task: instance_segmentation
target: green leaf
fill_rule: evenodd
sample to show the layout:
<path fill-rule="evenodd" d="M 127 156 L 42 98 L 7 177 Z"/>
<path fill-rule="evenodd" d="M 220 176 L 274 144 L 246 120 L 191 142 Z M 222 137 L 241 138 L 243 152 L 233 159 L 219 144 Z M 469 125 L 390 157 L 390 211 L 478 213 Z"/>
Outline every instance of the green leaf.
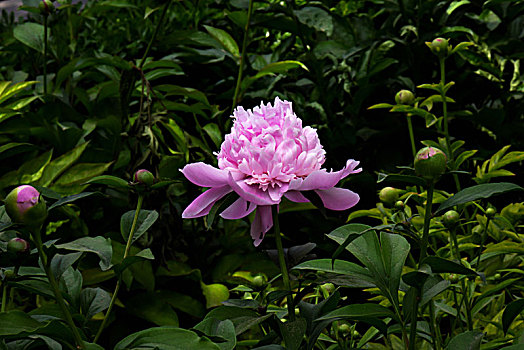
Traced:
<path fill-rule="evenodd" d="M 98 288 L 86 288 L 82 290 L 80 300 L 80 304 L 81 310 L 86 320 L 86 322 L 92 319 L 93 316 L 100 312 L 106 310 L 109 306 L 111 298 L 110 294 L 101 288 L 97 287 Z"/>
<path fill-rule="evenodd" d="M 466 331 L 468 332 L 461 333 L 456 336 L 451 340 L 446 348 L 448 350 L 480 350 L 481 343 L 484 333 L 476 331 Z"/>
<path fill-rule="evenodd" d="M 506 193 L 512 191 L 523 191 L 524 189 L 517 185 L 510 183 L 494 183 L 492 184 L 482 184 L 463 189 L 453 196 L 449 198 L 443 203 L 441 204 L 436 212 L 436 215 L 440 215 L 447 210 L 455 206 L 481 199 L 485 199 L 498 194 Z"/>
<path fill-rule="evenodd" d="M 225 285 L 216 283 L 208 285 L 201 283 L 202 291 L 206 299 L 206 306 L 209 310 L 209 308 L 222 305 L 222 301 L 223 302 L 229 299 L 229 290 Z"/>
<path fill-rule="evenodd" d="M 434 273 L 455 273 L 467 275 L 477 275 L 477 272 L 455 262 L 438 257 L 434 256 L 430 256 L 425 258 L 421 263 L 429 265 Z"/>
<path fill-rule="evenodd" d="M 286 60 L 288 61 L 283 61 L 271 63 L 262 68 L 258 72 L 253 78 L 257 79 L 266 75 L 285 73 L 291 69 L 300 68 L 304 69 L 304 70 L 308 71 L 308 68 L 302 63 L 298 61 Z"/>
<path fill-rule="evenodd" d="M 195 332 L 179 328 L 166 326 L 164 327 L 159 327 L 151 328 L 131 334 L 115 345 L 114 350 L 129 350 L 149 348 L 156 348 L 164 350 L 180 350 L 182 343 L 185 350 L 220 350 L 220 347 L 204 337 L 200 337 Z"/>
<path fill-rule="evenodd" d="M 44 26 L 36 23 L 31 22 L 27 22 L 16 26 L 13 30 L 13 34 L 14 38 L 33 49 L 43 54 L 44 52 Z"/>
<path fill-rule="evenodd" d="M 294 321 L 290 321 L 283 323 L 279 322 L 279 327 L 287 350 L 298 350 L 303 340 L 306 331 L 307 321 L 303 318 L 299 318 Z"/>
<path fill-rule="evenodd" d="M 44 325 L 23 312 L 18 310 L 13 310 L 6 312 L 0 313 L 0 336 L 4 336 L 15 335 L 24 332 L 32 332 L 44 326 Z"/>
<path fill-rule="evenodd" d="M 106 239 L 100 236 L 96 237 L 86 237 L 80 238 L 72 242 L 56 245 L 57 249 L 63 249 L 84 252 L 91 252 L 96 254 L 101 258 L 99 265 L 103 271 L 108 270 L 112 266 L 111 262 L 112 252 L 111 239 Z"/>
<path fill-rule="evenodd" d="M 320 32 L 324 32 L 327 36 L 331 36 L 333 32 L 334 28 L 333 18 L 330 13 L 324 10 L 319 7 L 310 6 L 306 6 L 294 11 L 297 20 L 309 27 L 313 28 Z"/>
<path fill-rule="evenodd" d="M 206 132 L 213 142 L 217 148 L 218 149 L 219 149 L 222 143 L 222 133 L 219 128 L 217 124 L 213 123 L 207 123 L 202 129 Z"/>
<path fill-rule="evenodd" d="M 131 313 L 135 315 L 159 326 L 178 326 L 179 322 L 177 313 L 173 310 L 171 306 L 151 292 L 144 292 L 135 295 L 126 301 L 126 308 Z"/>
<path fill-rule="evenodd" d="M 159 216 L 158 212 L 154 210 L 141 210 L 138 217 L 134 234 L 132 239 L 132 243 L 139 239 L 142 235 L 146 233 L 149 228 L 155 223 Z M 127 241 L 129 234 L 131 230 L 132 224 L 135 214 L 135 210 L 130 211 L 122 215 L 120 224 L 121 234 L 124 240 Z"/>
<path fill-rule="evenodd" d="M 78 194 L 77 194 L 60 198 L 60 199 L 47 208 L 49 209 L 47 210 L 51 210 L 53 209 L 75 201 L 79 199 L 84 198 L 97 193 L 95 192 L 83 192 Z"/>
<path fill-rule="evenodd" d="M 204 26 L 208 33 L 222 45 L 224 49 L 236 57 L 239 57 L 240 55 L 238 46 L 234 39 L 226 31 L 206 25 Z"/>
<path fill-rule="evenodd" d="M 403 175 L 390 174 L 378 173 L 377 183 L 386 182 L 399 182 L 408 183 L 421 186 L 425 186 L 426 184 L 425 180 L 420 177 L 417 176 Z"/>
<path fill-rule="evenodd" d="M 10 81 L 2 81 L 4 82 L 0 82 L 0 104 L 3 103 L 13 96 L 19 92 L 20 92 L 30 86 L 37 83 L 37 81 L 31 81 L 15 83 L 11 83 Z"/>
<path fill-rule="evenodd" d="M 233 350 L 236 345 L 236 337 L 234 323 L 230 320 L 221 320 L 214 318 L 210 317 L 205 319 L 196 325 L 192 330 L 197 330 L 205 334 L 206 336 L 211 338 L 216 337 L 220 337 L 225 341 L 217 344 L 221 350 Z"/>
<path fill-rule="evenodd" d="M 115 266 L 115 273 L 117 274 L 121 274 L 126 268 L 135 263 L 140 261 L 147 260 L 153 260 L 154 256 L 149 248 L 147 248 L 143 250 L 132 256 L 129 256 L 124 259 L 121 263 Z"/>
<path fill-rule="evenodd" d="M 81 251 L 76 253 L 72 253 L 64 255 L 60 254 L 55 254 L 52 259 L 50 265 L 51 269 L 57 280 L 59 280 L 64 272 L 71 266 L 80 258 L 83 253 Z"/>
<path fill-rule="evenodd" d="M 369 110 L 374 109 L 380 109 L 389 108 L 393 107 L 393 105 L 386 103 L 380 103 L 372 106 L 368 107 Z"/>
<path fill-rule="evenodd" d="M 346 248 L 353 240 L 357 238 L 364 233 L 372 229 L 372 228 L 366 225 L 358 224 L 347 224 L 336 229 L 326 236 L 335 241 L 340 244 L 340 245 L 332 255 L 332 261 L 334 261 Z"/>
<path fill-rule="evenodd" d="M 129 188 L 128 183 L 128 182 L 118 177 L 109 175 L 101 175 L 93 178 L 86 182 L 86 184 L 99 184 L 106 185 L 117 188 Z"/>
<path fill-rule="evenodd" d="M 509 303 L 504 310 L 503 314 L 502 315 L 502 327 L 505 334 L 506 334 L 510 326 L 513 321 L 524 309 L 524 299 L 518 299 Z"/>
<path fill-rule="evenodd" d="M 37 181 L 36 185 L 38 185 L 46 187 L 50 185 L 53 180 L 61 174 L 75 162 L 82 154 L 86 148 L 89 142 L 84 142 L 84 143 L 50 162 L 45 168 L 43 172 L 42 177 Z"/>
<path fill-rule="evenodd" d="M 292 270 L 309 270 L 325 272 L 346 275 L 344 286 L 359 288 L 371 288 L 376 287 L 372 276 L 366 269 L 354 263 L 336 259 L 333 266 L 331 259 L 317 259 L 306 261 L 293 267 Z"/>
<path fill-rule="evenodd" d="M 324 320 L 338 318 L 338 319 L 342 318 L 353 319 L 363 317 L 373 317 L 377 318 L 382 317 L 396 318 L 395 313 L 389 309 L 381 305 L 377 304 L 369 303 L 363 304 L 353 304 L 349 305 L 339 308 L 320 317 L 316 320 Z"/>
<path fill-rule="evenodd" d="M 67 194 L 74 194 L 82 191 L 87 186 L 85 183 L 92 178 L 106 171 L 112 163 L 81 163 L 73 166 L 64 172 L 55 182 L 51 187 L 51 189 L 57 192 Z"/>

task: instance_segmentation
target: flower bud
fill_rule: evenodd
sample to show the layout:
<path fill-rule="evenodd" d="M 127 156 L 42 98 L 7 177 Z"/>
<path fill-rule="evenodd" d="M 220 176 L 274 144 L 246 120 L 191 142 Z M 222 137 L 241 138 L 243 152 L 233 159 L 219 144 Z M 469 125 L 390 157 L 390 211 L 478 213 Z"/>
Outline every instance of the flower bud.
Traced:
<path fill-rule="evenodd" d="M 491 207 L 486 210 L 486 215 L 488 218 L 492 218 L 494 217 L 496 213 L 496 209 Z"/>
<path fill-rule="evenodd" d="M 395 188 L 391 187 L 384 187 L 379 193 L 379 199 L 384 203 L 390 205 L 392 205 L 398 200 L 399 196 L 399 190 Z"/>
<path fill-rule="evenodd" d="M 398 209 L 403 209 L 405 207 L 405 203 L 403 201 L 399 200 L 395 203 L 395 207 Z"/>
<path fill-rule="evenodd" d="M 457 283 L 459 280 L 459 276 L 457 274 L 451 273 L 448 276 L 448 280 L 452 283 Z"/>
<path fill-rule="evenodd" d="M 446 166 L 447 158 L 444 152 L 437 148 L 431 147 L 424 147 L 416 154 L 414 164 L 416 174 L 428 180 L 433 180 L 437 179 L 440 175 L 444 173 Z"/>
<path fill-rule="evenodd" d="M 440 58 L 447 57 L 447 56 L 449 52 L 449 44 L 447 39 L 441 38 L 435 38 L 431 43 L 427 43 L 432 52 Z"/>
<path fill-rule="evenodd" d="M 397 104 L 412 105 L 415 99 L 414 95 L 411 91 L 407 90 L 401 90 L 395 95 L 395 100 Z"/>
<path fill-rule="evenodd" d="M 12 253 L 21 254 L 25 253 L 29 251 L 29 244 L 26 240 L 17 237 L 10 240 L 7 245 L 7 250 Z"/>
<path fill-rule="evenodd" d="M 45 220 L 47 216 L 47 208 L 45 203 L 41 197 L 39 192 L 33 187 L 28 185 L 22 185 L 12 190 L 5 199 L 5 208 L 8 215 L 13 222 L 23 224 L 34 227 L 40 226 Z"/>
<path fill-rule="evenodd" d="M 260 288 L 264 286 L 265 285 L 267 281 L 265 277 L 261 275 L 257 275 L 252 279 L 252 283 L 254 287 Z"/>
<path fill-rule="evenodd" d="M 53 1 L 49 0 L 42 0 L 39 2 L 39 6 L 38 6 L 41 13 L 41 14 L 46 15 L 48 15 L 54 12 L 55 8 L 53 4 Z"/>
<path fill-rule="evenodd" d="M 460 217 L 459 213 L 454 210 L 449 210 L 442 216 L 442 220 L 443 224 L 447 227 L 449 227 L 453 226 L 459 222 Z"/>
<path fill-rule="evenodd" d="M 334 292 L 335 288 L 334 284 L 332 283 L 324 283 L 326 284 L 322 284 L 320 287 L 321 290 L 329 295 L 330 294 Z"/>
<path fill-rule="evenodd" d="M 338 327 L 338 331 L 344 336 L 346 336 L 350 334 L 351 329 L 349 325 L 345 323 L 344 324 L 340 324 Z"/>
<path fill-rule="evenodd" d="M 145 169 L 141 169 L 137 171 L 136 171 L 133 177 L 133 181 L 136 183 L 143 184 L 149 186 L 153 184 L 155 179 L 154 175 L 149 171 Z"/>

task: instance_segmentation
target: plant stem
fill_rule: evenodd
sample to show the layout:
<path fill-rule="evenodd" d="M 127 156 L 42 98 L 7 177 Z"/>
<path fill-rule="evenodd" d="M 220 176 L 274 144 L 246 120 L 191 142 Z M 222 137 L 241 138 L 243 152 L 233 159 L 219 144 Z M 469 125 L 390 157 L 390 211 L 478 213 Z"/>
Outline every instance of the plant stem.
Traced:
<path fill-rule="evenodd" d="M 427 254 L 427 248 L 429 237 L 429 232 L 430 224 L 432 213 L 431 214 L 433 197 L 434 187 L 435 183 L 434 180 L 429 180 L 427 188 L 427 197 L 425 211 L 424 223 L 423 230 L 423 234 L 421 242 L 421 250 L 418 265 L 419 269 L 422 262 Z M 413 303 L 412 314 L 412 318 L 410 326 L 410 335 L 409 348 L 410 350 L 414 349 L 416 337 L 417 322 L 418 312 L 418 308 L 420 296 L 420 290 L 416 289 L 416 293 Z"/>
<path fill-rule="evenodd" d="M 476 268 L 478 272 L 481 256 L 484 244 L 485 239 L 491 219 L 488 215 L 485 227 L 481 235 L 480 249 L 479 250 L 477 256 L 477 261 Z"/>
<path fill-rule="evenodd" d="M 43 89 L 44 95 L 47 95 L 47 61 L 48 41 L 48 16 L 46 13 L 44 16 L 44 54 L 43 75 Z"/>
<path fill-rule="evenodd" d="M 414 134 L 412 124 L 411 115 L 407 115 L 406 117 L 407 121 L 409 134 L 410 138 L 413 157 L 415 157 L 417 152 L 416 149 L 414 137 Z"/>
<path fill-rule="evenodd" d="M 427 248 L 429 236 L 429 230 L 431 218 L 432 213 L 431 213 L 433 197 L 434 187 L 434 181 L 429 181 L 427 189 L 427 196 L 424 221 L 422 241 L 421 242 L 421 250 L 418 264 L 420 265 L 422 261 L 427 255 Z"/>
<path fill-rule="evenodd" d="M 84 344 L 81 336 L 78 329 L 75 324 L 70 312 L 61 293 L 58 282 L 55 277 L 48 263 L 47 257 L 44 251 L 40 231 L 36 230 L 33 235 L 34 241 L 38 251 L 39 256 L 52 289 L 55 296 L 57 302 L 67 323 L 73 334 L 77 348 L 78 349 L 85 349 Z"/>
<path fill-rule="evenodd" d="M 109 306 L 101 324 L 93 341 L 93 343 L 97 343 L 106 324 L 109 316 L 116 301 L 118 293 L 122 283 L 122 270 L 118 277 L 118 278 Z M 122 261 L 124 261 L 128 255 L 131 247 L 140 211 L 142 206 L 144 195 L 140 194 L 138 198 L 137 206 L 135 212 L 130 232 L 127 241 Z"/>
<path fill-rule="evenodd" d="M 429 303 L 430 321 L 429 325 L 430 323 L 431 332 L 433 337 L 434 349 L 437 350 L 441 350 L 440 341 L 439 327 L 438 327 L 435 315 L 435 309 L 434 302 L 432 299 Z"/>
<path fill-rule="evenodd" d="M 142 69 L 145 63 L 145 61 L 153 43 L 156 38 L 156 37 L 163 22 L 168 9 L 172 1 L 167 1 L 164 6 L 161 16 L 155 28 L 153 35 L 150 40 L 146 49 L 139 65 L 138 68 L 140 70 Z"/>
<path fill-rule="evenodd" d="M 291 293 L 291 288 L 290 283 L 289 276 L 284 255 L 278 218 L 278 206 L 273 204 L 272 209 L 273 222 L 276 244 L 277 246 L 279 262 L 282 274 L 283 281 L 285 289 L 290 293 Z M 295 318 L 293 303 L 293 299 L 292 295 L 288 293 L 287 298 L 287 304 L 289 320 L 294 322 Z"/>
<path fill-rule="evenodd" d="M 254 0 L 250 0 L 248 9 L 246 25 L 245 26 L 241 55 L 239 65 L 239 69 L 233 99 L 232 112 L 236 106 L 237 106 L 242 79 L 243 71 L 243 66 L 246 58 L 247 44 L 249 36 L 249 30 L 251 15 L 252 13 Z"/>
<path fill-rule="evenodd" d="M 2 295 L 1 308 L 0 312 L 2 313 L 6 312 L 7 308 L 6 306 L 7 304 L 7 282 L 8 281 L 4 280 L 2 288 Z"/>

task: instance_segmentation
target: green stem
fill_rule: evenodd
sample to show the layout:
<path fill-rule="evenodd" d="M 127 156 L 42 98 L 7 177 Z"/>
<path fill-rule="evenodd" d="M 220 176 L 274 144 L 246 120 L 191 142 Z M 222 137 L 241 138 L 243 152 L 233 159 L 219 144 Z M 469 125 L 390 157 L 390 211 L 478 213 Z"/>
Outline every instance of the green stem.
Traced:
<path fill-rule="evenodd" d="M 434 181 L 429 181 L 427 189 L 427 196 L 424 221 L 422 241 L 421 242 L 421 250 L 419 260 L 419 268 L 422 261 L 427 255 L 427 248 L 429 236 L 429 230 L 432 213 L 431 214 L 433 197 L 434 187 Z"/>
<path fill-rule="evenodd" d="M 47 61 L 48 41 L 48 16 L 46 13 L 44 16 L 44 54 L 43 75 L 43 89 L 44 95 L 47 95 Z"/>
<path fill-rule="evenodd" d="M 440 69 L 441 81 L 440 80 L 441 89 L 441 93 L 443 109 L 444 132 L 445 136 L 447 151 L 448 149 L 448 155 L 451 162 L 453 159 L 453 153 L 451 148 L 450 137 L 449 139 L 448 119 L 447 106 L 446 95 L 444 90 L 445 82 L 445 58 L 439 58 Z"/>
<path fill-rule="evenodd" d="M 112 310 L 117 298 L 118 293 L 122 283 L 122 274 L 120 274 L 117 281 L 109 306 L 101 324 L 93 341 L 93 343 L 97 343 L 106 324 L 109 316 Z M 130 232 L 127 241 L 122 261 L 124 261 L 128 255 L 131 247 L 139 215 L 142 205 L 144 197 L 141 193 L 138 198 L 137 206 L 135 212 Z"/>
<path fill-rule="evenodd" d="M 85 349 L 84 344 L 81 336 L 78 329 L 75 324 L 70 312 L 61 293 L 58 283 L 48 263 L 47 257 L 44 251 L 40 232 L 37 230 L 33 235 L 34 241 L 38 251 L 39 256 L 52 289 L 55 296 L 57 302 L 61 310 L 66 322 L 73 334 L 77 348 L 78 349 Z"/>
<path fill-rule="evenodd" d="M 276 243 L 278 252 L 279 263 L 281 269 L 284 286 L 286 290 L 291 293 L 291 287 L 283 249 L 278 217 L 278 206 L 273 204 L 272 209 L 273 223 Z M 289 319 L 291 322 L 295 320 L 295 316 L 294 311 L 292 294 L 287 294 L 287 304 Z"/>
<path fill-rule="evenodd" d="M 2 313 L 6 312 L 7 308 L 6 306 L 7 304 L 7 282 L 8 281 L 4 280 L 2 290 L 2 295 L 1 308 L 0 312 Z"/>
<path fill-rule="evenodd" d="M 441 349 L 440 340 L 440 336 L 438 333 L 439 328 L 436 321 L 435 310 L 434 302 L 432 299 L 429 303 L 430 321 L 430 326 L 433 339 L 434 347 L 435 350 L 439 350 Z"/>
<path fill-rule="evenodd" d="M 479 250 L 477 256 L 477 261 L 476 268 L 478 271 L 479 267 L 480 261 L 483 248 L 485 239 L 491 219 L 488 215 L 486 225 L 481 235 L 480 249 Z"/>
<path fill-rule="evenodd" d="M 254 0 L 250 0 L 248 9 L 246 25 L 245 26 L 244 35 L 242 45 L 241 58 L 240 56 L 239 68 L 234 94 L 233 100 L 232 111 L 237 106 L 242 79 L 243 71 L 243 67 L 246 57 L 247 46 L 249 35 L 249 29 Z"/>
<path fill-rule="evenodd" d="M 416 295 L 414 297 L 412 305 L 411 321 L 410 326 L 410 330 L 409 345 L 408 349 L 411 350 L 415 350 L 416 336 L 417 323 L 418 311 L 418 307 L 420 296 L 420 291 L 416 288 L 414 286 Z"/>
<path fill-rule="evenodd" d="M 160 19 L 155 28 L 153 35 L 150 40 L 139 65 L 138 68 L 141 70 L 145 63 L 145 61 L 154 41 L 155 41 L 156 37 L 163 22 L 171 1 L 167 1 L 164 6 Z"/>
<path fill-rule="evenodd" d="M 416 149 L 414 135 L 411 117 L 412 116 L 408 115 L 406 117 L 407 121 L 409 134 L 410 138 L 413 157 L 415 157 L 417 152 Z"/>

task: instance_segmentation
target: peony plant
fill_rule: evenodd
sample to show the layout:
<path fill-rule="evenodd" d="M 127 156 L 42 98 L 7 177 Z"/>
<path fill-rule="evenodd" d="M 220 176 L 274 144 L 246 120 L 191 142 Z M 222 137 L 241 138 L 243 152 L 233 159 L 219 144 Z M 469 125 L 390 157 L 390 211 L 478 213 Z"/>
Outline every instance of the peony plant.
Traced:
<path fill-rule="evenodd" d="M 273 225 L 271 206 L 278 205 L 284 197 L 294 202 L 310 202 L 303 192 L 313 191 L 318 195 L 326 208 L 333 210 L 346 210 L 359 202 L 359 196 L 350 190 L 334 187 L 338 182 L 349 175 L 360 172 L 359 162 L 352 159 L 348 160 L 345 167 L 339 171 L 328 171 L 322 168 L 326 153 L 321 144 L 316 130 L 308 126 L 303 127 L 302 121 L 293 111 L 291 102 L 282 100 L 277 97 L 273 103 L 246 110 L 240 105 L 234 112 L 234 121 L 231 132 L 225 138 L 217 155 L 219 168 L 200 162 L 186 165 L 181 171 L 188 180 L 197 185 L 210 188 L 194 200 L 183 212 L 182 218 L 194 218 L 207 215 L 215 203 L 229 193 L 235 192 L 239 198 L 219 215 L 226 219 L 241 219 L 256 210 L 255 218 L 251 226 L 251 233 L 255 247 L 261 243 L 265 235 Z"/>

